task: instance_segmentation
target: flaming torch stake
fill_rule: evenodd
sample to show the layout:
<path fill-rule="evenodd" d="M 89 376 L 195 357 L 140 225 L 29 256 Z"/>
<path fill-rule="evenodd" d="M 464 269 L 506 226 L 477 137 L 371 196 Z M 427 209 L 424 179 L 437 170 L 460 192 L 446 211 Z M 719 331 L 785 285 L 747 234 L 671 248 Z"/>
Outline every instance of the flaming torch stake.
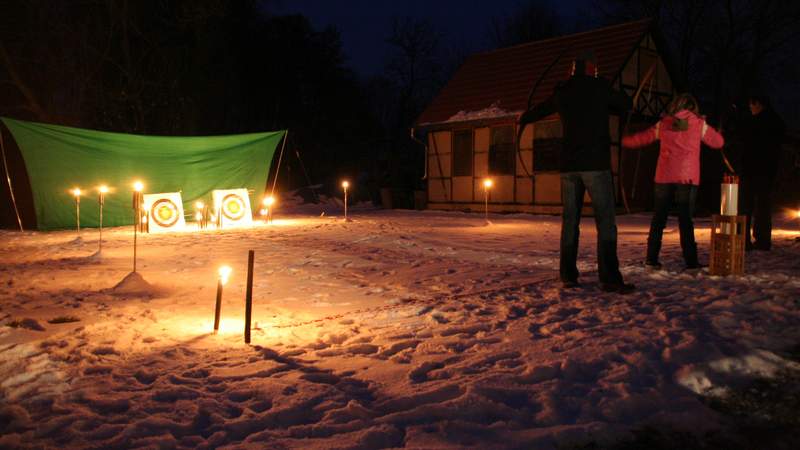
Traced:
<path fill-rule="evenodd" d="M 223 287 L 227 282 L 232 271 L 232 269 L 228 266 L 220 266 L 218 274 L 219 274 L 217 287 L 215 308 L 214 327 L 214 334 L 217 334 L 219 329 L 221 306 Z"/>
<path fill-rule="evenodd" d="M 483 181 L 484 190 L 485 204 L 485 220 L 487 225 L 491 223 L 488 218 L 488 202 L 489 190 L 492 188 L 493 184 L 493 180 L 488 178 Z"/>
<path fill-rule="evenodd" d="M 100 218 L 99 229 L 99 243 L 98 254 L 102 253 L 102 242 L 103 220 L 103 210 L 105 199 L 105 194 L 110 191 L 106 185 L 102 185 L 98 188 L 99 192 L 99 199 L 98 197 L 99 205 Z"/>
<path fill-rule="evenodd" d="M 143 202 L 143 183 L 140 181 L 136 181 L 133 185 L 133 194 L 132 205 L 134 212 L 134 241 L 133 264 L 133 272 L 136 272 L 137 266 L 137 243 L 138 229 L 140 225 L 141 211 L 141 206 Z"/>

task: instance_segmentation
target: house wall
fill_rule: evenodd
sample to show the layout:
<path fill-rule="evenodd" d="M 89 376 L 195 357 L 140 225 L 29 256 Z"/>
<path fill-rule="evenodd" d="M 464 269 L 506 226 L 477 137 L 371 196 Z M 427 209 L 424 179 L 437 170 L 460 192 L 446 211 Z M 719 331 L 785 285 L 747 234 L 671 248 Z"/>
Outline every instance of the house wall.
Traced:
<path fill-rule="evenodd" d="M 452 158 L 451 149 L 452 133 L 448 131 L 429 132 L 428 147 L 428 203 L 443 202 L 447 203 L 452 201 L 452 195 L 451 164 Z"/>
<path fill-rule="evenodd" d="M 467 124 L 453 124 L 451 127 L 428 133 L 428 203 L 430 208 L 480 210 L 484 205 L 483 180 L 489 176 L 489 154 L 493 127 L 510 125 L 508 120 L 471 127 Z M 555 167 L 537 167 L 537 140 L 542 137 L 536 126 L 544 130 L 549 124 L 542 122 L 535 124 L 528 124 L 523 131 L 512 175 L 492 176 L 494 186 L 489 193 L 490 209 L 498 211 L 522 211 L 557 212 L 561 205 L 560 176 Z M 632 97 L 652 67 L 653 73 L 636 100 L 630 132 L 651 124 L 659 117 L 674 93 L 673 85 L 653 39 L 648 34 L 642 41 L 612 84 Z M 656 149 L 634 150 L 621 149 L 620 142 L 625 122 L 613 114 L 609 120 L 609 132 L 611 139 L 611 161 L 613 178 L 620 203 L 622 194 L 641 207 L 648 206 L 652 192 L 652 178 L 658 153 Z M 453 132 L 466 129 L 472 131 L 472 174 L 468 176 L 452 176 L 453 158 Z M 588 192 L 584 203 L 590 204 Z"/>

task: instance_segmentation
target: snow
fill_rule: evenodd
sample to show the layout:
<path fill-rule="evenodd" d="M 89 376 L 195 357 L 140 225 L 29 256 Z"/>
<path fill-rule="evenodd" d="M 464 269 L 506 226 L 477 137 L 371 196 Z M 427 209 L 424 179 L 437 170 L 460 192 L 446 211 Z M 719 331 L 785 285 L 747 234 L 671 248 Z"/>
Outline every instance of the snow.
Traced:
<path fill-rule="evenodd" d="M 468 111 L 459 111 L 455 114 L 447 119 L 445 122 L 463 122 L 468 121 L 490 119 L 513 116 L 515 117 L 520 115 L 524 111 L 508 111 L 500 107 L 499 108 L 499 101 L 493 103 L 488 107 L 480 110 Z"/>
<path fill-rule="evenodd" d="M 296 199 L 278 207 L 275 223 L 245 230 L 205 231 L 139 236 L 137 274 L 131 274 L 133 229 L 104 229 L 102 257 L 96 258 L 97 230 L 50 232 L 0 232 L 0 326 L 0 343 L 0 448 L 121 448 L 134 447 L 223 448 L 408 448 L 480 447 L 552 448 L 590 440 L 611 441 L 644 424 L 667 424 L 690 432 L 725 427 L 725 419 L 704 404 L 703 396 L 724 396 L 728 388 L 753 377 L 770 377 L 782 370 L 800 371 L 797 363 L 781 357 L 785 349 L 800 342 L 800 248 L 797 222 L 777 222 L 773 252 L 748 252 L 745 277 L 719 277 L 683 272 L 675 222 L 666 230 L 662 255 L 665 270 L 649 273 L 642 265 L 649 215 L 618 217 L 620 258 L 625 279 L 638 287 L 633 295 L 604 294 L 597 285 L 594 252 L 596 236 L 591 218 L 584 218 L 580 250 L 581 288 L 561 290 L 556 282 L 560 218 L 551 216 L 493 215 L 487 227 L 482 214 L 423 211 L 383 211 L 356 204 L 352 222 L 344 222 L 334 199 L 322 205 L 297 205 Z M 254 300 L 252 345 L 242 343 L 247 252 L 255 249 Z M 212 334 L 217 268 L 225 263 L 234 269 L 224 288 L 220 334 Z M 709 222 L 698 218 L 697 231 L 702 260 L 708 261 Z"/>

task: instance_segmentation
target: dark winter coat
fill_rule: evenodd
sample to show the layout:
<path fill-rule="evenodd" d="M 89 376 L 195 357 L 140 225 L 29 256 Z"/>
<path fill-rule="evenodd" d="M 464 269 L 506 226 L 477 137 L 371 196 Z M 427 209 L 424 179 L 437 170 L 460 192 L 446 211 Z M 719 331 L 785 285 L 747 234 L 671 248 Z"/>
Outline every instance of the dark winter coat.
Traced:
<path fill-rule="evenodd" d="M 557 112 L 563 125 L 563 144 L 559 159 L 560 172 L 610 170 L 610 154 L 609 111 L 623 113 L 631 109 L 631 99 L 624 93 L 614 90 L 606 79 L 577 74 L 558 86 L 551 97 L 523 114 L 520 119 L 520 126 L 542 119 Z"/>
<path fill-rule="evenodd" d="M 781 145 L 785 129 L 785 124 L 777 114 L 770 108 L 766 108 L 759 114 L 748 118 L 744 124 L 743 135 L 742 176 L 748 178 L 755 178 L 771 180 L 776 176 L 782 157 Z"/>

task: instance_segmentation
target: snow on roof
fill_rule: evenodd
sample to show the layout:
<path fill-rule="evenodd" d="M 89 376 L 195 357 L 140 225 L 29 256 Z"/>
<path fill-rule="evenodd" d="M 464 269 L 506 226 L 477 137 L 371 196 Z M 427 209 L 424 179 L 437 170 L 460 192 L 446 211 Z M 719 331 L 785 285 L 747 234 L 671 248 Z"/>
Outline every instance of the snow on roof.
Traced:
<path fill-rule="evenodd" d="M 499 106 L 499 100 L 492 103 L 489 107 L 478 110 L 470 111 L 461 110 L 447 119 L 445 122 L 462 122 L 478 120 L 493 119 L 520 115 L 524 111 L 520 110 L 508 111 L 500 107 Z"/>
<path fill-rule="evenodd" d="M 650 29 L 651 20 L 642 20 L 589 31 L 471 55 L 456 72 L 437 96 L 427 107 L 415 122 L 419 126 L 461 121 L 462 117 L 495 118 L 502 111 L 521 111 L 527 108 L 528 95 L 535 81 L 558 56 L 562 55 L 546 75 L 539 86 L 532 101 L 537 104 L 552 93 L 555 86 L 566 77 L 575 56 L 586 50 L 592 50 L 597 56 L 600 76 L 613 79 L 618 75 L 638 44 Z"/>

